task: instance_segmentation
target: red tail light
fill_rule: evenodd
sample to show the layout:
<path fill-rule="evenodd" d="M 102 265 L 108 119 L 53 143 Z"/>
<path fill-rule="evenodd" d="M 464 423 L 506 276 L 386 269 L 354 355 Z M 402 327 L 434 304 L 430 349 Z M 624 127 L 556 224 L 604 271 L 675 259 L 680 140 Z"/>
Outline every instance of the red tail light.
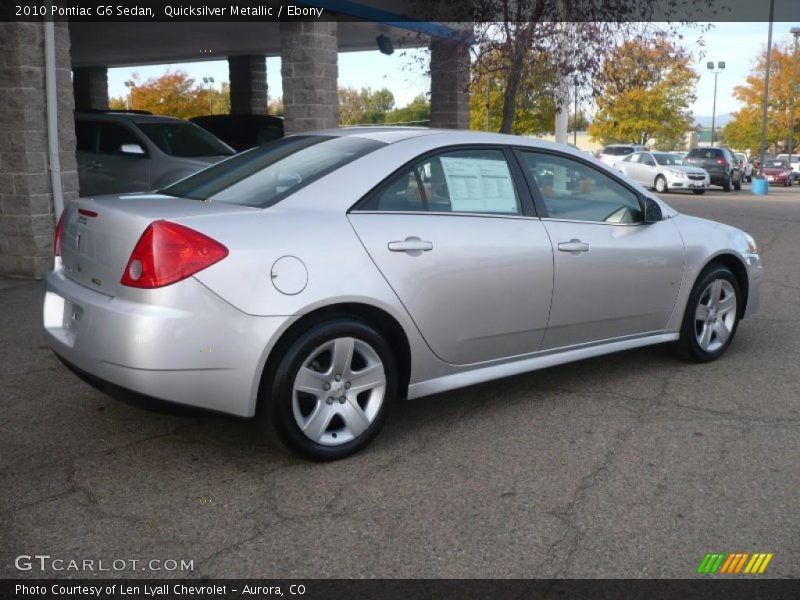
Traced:
<path fill-rule="evenodd" d="M 718 159 L 715 163 L 725 166 L 729 165 L 725 159 Z"/>
<path fill-rule="evenodd" d="M 151 223 L 144 232 L 135 246 L 121 279 L 122 284 L 131 287 L 152 289 L 169 285 L 187 278 L 225 258 L 228 254 L 228 249 L 214 240 L 194 230 L 178 224 L 162 220 Z"/>
<path fill-rule="evenodd" d="M 54 240 L 54 244 L 53 251 L 55 256 L 60 256 L 61 252 L 61 243 L 62 227 L 65 211 L 63 209 L 60 216 L 55 229 Z"/>

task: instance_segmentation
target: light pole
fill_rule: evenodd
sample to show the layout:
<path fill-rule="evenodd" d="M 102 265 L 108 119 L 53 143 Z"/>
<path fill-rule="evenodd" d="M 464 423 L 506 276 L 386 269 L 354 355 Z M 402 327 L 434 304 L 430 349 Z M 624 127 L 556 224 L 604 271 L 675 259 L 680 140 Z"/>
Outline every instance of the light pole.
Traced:
<path fill-rule="evenodd" d="M 770 0 L 768 37 L 764 88 L 762 112 L 761 134 L 759 160 L 760 170 L 759 174 L 763 174 L 764 162 L 764 158 L 766 150 L 766 143 L 768 115 L 769 89 L 771 65 L 772 38 L 774 14 L 774 0 Z"/>
<path fill-rule="evenodd" d="M 128 94 L 126 97 L 126 110 L 130 110 L 133 109 L 133 91 L 136 87 L 136 83 L 132 80 L 128 80 L 123 83 L 128 89 Z"/>
<path fill-rule="evenodd" d="M 720 61 L 716 63 L 716 71 L 715 68 L 715 63 L 712 61 L 707 62 L 707 67 L 714 75 L 714 89 L 712 113 L 711 145 L 711 147 L 714 147 L 715 137 L 715 116 L 716 106 L 717 82 L 718 74 L 722 72 L 725 68 L 725 61 Z"/>
<path fill-rule="evenodd" d="M 789 162 L 790 166 L 795 143 L 794 133 L 796 105 L 797 77 L 797 68 L 798 58 L 797 54 L 798 46 L 798 38 L 800 38 L 800 27 L 794 27 L 789 30 L 794 37 L 794 46 L 792 58 L 792 62 L 793 66 L 792 70 L 791 93 L 791 102 L 789 144 L 788 152 L 789 154 Z"/>
<path fill-rule="evenodd" d="M 208 84 L 209 104 L 209 114 L 213 114 L 213 107 L 212 103 L 213 101 L 213 97 L 212 93 L 214 81 L 215 81 L 213 77 L 203 77 L 202 80 L 204 83 Z"/>

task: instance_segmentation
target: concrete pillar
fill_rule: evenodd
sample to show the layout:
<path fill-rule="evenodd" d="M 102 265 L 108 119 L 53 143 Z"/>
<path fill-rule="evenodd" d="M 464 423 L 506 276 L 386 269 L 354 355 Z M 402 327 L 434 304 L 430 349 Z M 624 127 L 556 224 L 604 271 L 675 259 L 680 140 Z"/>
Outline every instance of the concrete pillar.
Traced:
<path fill-rule="evenodd" d="M 74 102 L 76 110 L 108 110 L 109 106 L 108 88 L 107 67 L 80 67 L 73 69 Z"/>
<path fill-rule="evenodd" d="M 248 55 L 228 57 L 229 70 L 231 114 L 251 114 L 266 115 L 268 102 L 267 95 L 266 60 L 264 55 Z"/>
<path fill-rule="evenodd" d="M 53 266 L 52 247 L 55 222 L 51 181 L 49 171 L 46 111 L 44 31 L 43 23 L 0 22 L 0 138 L 0 275 L 41 277 Z M 61 173 L 65 204 L 78 197 L 78 180 L 76 166 L 69 30 L 66 22 L 55 22 L 56 46 L 58 112 Z"/>
<path fill-rule="evenodd" d="M 459 129 L 469 129 L 469 88 L 470 66 L 469 45 L 459 40 L 438 40 L 431 43 L 430 69 L 431 75 L 431 127 Z"/>
<path fill-rule="evenodd" d="M 282 53 L 281 69 L 284 107 L 284 128 L 287 133 L 292 133 L 337 127 L 339 123 L 338 76 L 338 42 L 336 22 L 284 22 L 280 23 Z"/>

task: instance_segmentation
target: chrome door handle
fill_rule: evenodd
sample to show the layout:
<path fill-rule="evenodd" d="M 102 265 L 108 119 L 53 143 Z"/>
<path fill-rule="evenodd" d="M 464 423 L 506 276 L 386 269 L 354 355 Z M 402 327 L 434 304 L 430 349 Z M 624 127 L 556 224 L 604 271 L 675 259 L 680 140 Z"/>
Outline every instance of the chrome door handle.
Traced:
<path fill-rule="evenodd" d="M 583 252 L 587 252 L 590 248 L 589 244 L 583 242 L 578 239 L 573 239 L 568 242 L 564 242 L 558 243 L 558 250 L 564 252 L 578 253 Z"/>
<path fill-rule="evenodd" d="M 409 237 L 402 241 L 393 241 L 388 243 L 388 249 L 393 252 L 413 252 L 430 251 L 434 248 L 432 242 L 422 240 L 415 237 Z"/>

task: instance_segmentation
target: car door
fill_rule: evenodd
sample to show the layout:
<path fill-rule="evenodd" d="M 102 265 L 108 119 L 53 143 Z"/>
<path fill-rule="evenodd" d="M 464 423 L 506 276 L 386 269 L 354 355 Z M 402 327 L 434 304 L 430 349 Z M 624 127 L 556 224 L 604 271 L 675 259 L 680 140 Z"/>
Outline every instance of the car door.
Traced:
<path fill-rule="evenodd" d="M 90 168 L 93 175 L 93 182 L 94 194 L 105 194 L 144 191 L 150 190 L 150 161 L 146 150 L 147 146 L 134 131 L 122 124 L 104 121 L 99 122 L 98 149 L 97 154 L 91 157 Z M 143 154 L 128 154 L 122 151 L 122 145 L 137 145 L 143 150 Z"/>
<path fill-rule="evenodd" d="M 533 206 L 521 172 L 510 151 L 495 147 L 453 149 L 428 155 L 397 172 L 352 210 L 348 218 L 372 259 L 399 298 L 435 355 L 451 364 L 469 364 L 538 351 L 545 332 L 552 294 L 553 250 L 542 222 L 533 215 Z"/>
<path fill-rule="evenodd" d="M 579 159 L 553 152 L 519 150 L 518 155 L 531 184 L 538 211 L 553 244 L 555 269 L 552 307 L 542 349 L 556 348 L 660 331 L 665 328 L 673 310 L 683 275 L 684 259 L 683 241 L 675 225 L 670 219 L 648 224 L 643 223 L 638 193 L 620 180 Z M 554 172 L 556 186 L 541 181 L 541 172 Z"/>
<path fill-rule="evenodd" d="M 642 153 L 637 152 L 626 157 L 616 165 L 616 168 L 624 173 L 633 180 L 641 183 L 643 178 L 641 161 L 643 157 Z"/>
<path fill-rule="evenodd" d="M 655 180 L 658 173 L 658 166 L 654 157 L 648 152 L 642 152 L 640 156 L 639 178 L 637 180 L 640 184 L 651 189 L 655 186 Z"/>

